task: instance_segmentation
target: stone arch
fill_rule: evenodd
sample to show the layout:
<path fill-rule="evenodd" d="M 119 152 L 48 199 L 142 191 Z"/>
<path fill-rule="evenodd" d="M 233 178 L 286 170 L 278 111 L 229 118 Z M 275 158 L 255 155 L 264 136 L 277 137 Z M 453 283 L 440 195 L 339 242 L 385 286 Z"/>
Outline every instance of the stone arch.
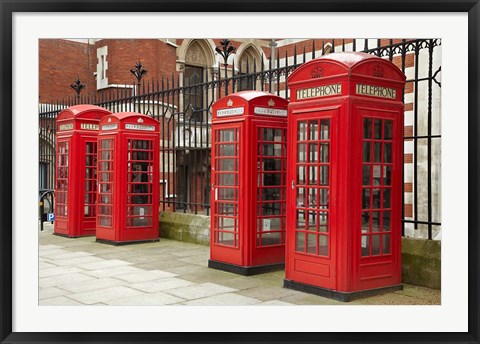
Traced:
<path fill-rule="evenodd" d="M 182 43 L 178 48 L 178 61 L 186 64 L 205 67 L 210 67 L 215 66 L 215 58 L 214 53 L 215 45 L 212 39 L 185 39 Z"/>
<path fill-rule="evenodd" d="M 246 42 L 241 44 L 237 50 L 235 58 L 235 62 L 236 70 L 240 71 L 240 69 L 242 73 L 252 73 L 254 69 L 254 60 L 255 62 L 255 68 L 257 72 L 261 70 L 263 62 L 263 54 L 259 51 L 261 51 L 254 43 L 250 42 Z M 247 60 L 248 62 L 248 72 L 247 69 Z"/>

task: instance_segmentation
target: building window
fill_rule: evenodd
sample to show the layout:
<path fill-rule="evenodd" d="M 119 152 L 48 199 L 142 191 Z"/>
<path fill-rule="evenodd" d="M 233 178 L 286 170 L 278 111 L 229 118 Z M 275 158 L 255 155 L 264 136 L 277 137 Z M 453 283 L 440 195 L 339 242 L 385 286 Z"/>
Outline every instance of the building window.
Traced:
<path fill-rule="evenodd" d="M 242 54 L 239 61 L 240 63 L 238 74 L 239 76 L 237 89 L 238 91 L 249 90 L 256 90 L 256 75 L 253 74 L 257 72 L 261 69 L 261 61 L 257 53 L 253 47 L 248 47 Z"/>
<path fill-rule="evenodd" d="M 108 48 L 109 47 L 105 46 L 97 49 L 97 72 L 96 70 L 97 78 L 97 89 L 101 89 L 107 87 L 108 87 L 108 73 L 107 75 L 108 67 L 108 62 L 107 58 L 108 52 Z"/>
<path fill-rule="evenodd" d="M 186 65 L 184 72 L 184 85 L 185 89 L 184 98 L 184 110 L 187 115 L 187 117 L 192 119 L 192 121 L 201 122 L 203 121 L 203 91 L 202 86 L 196 86 L 203 83 L 204 68 L 196 66 Z"/>

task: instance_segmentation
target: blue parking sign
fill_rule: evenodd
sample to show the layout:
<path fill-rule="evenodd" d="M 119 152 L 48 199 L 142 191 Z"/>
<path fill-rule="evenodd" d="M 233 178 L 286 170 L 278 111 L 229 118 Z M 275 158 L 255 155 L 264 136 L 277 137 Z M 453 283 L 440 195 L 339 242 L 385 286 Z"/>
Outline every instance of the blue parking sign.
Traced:
<path fill-rule="evenodd" d="M 47 221 L 53 221 L 55 220 L 55 216 L 54 213 L 48 213 L 47 216 Z"/>

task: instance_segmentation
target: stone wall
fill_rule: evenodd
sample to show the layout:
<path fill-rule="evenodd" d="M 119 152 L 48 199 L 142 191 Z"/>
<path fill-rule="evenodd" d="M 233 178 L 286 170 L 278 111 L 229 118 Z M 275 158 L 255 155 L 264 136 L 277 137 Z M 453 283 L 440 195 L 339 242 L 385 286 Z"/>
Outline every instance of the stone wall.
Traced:
<path fill-rule="evenodd" d="M 402 238 L 402 279 L 403 283 L 423 286 L 431 288 L 440 289 L 441 285 L 441 241 L 427 240 L 411 238 Z M 169 212 L 162 212 L 160 216 L 160 237 L 181 241 L 205 245 L 210 245 L 210 216 L 188 214 Z"/>

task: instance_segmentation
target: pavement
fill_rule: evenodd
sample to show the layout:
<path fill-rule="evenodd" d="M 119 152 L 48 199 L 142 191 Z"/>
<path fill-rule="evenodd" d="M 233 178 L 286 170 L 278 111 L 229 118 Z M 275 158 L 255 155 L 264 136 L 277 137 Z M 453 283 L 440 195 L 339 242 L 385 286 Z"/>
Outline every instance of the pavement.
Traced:
<path fill-rule="evenodd" d="M 161 238 L 159 242 L 114 246 L 96 242 L 94 236 L 74 239 L 53 235 L 53 226 L 49 223 L 44 223 L 44 231 L 39 232 L 39 305 L 46 305 L 232 305 L 277 305 L 281 306 L 306 305 L 437 305 L 441 304 L 440 290 L 404 284 L 403 290 L 344 303 L 315 295 L 283 288 L 284 271 L 273 272 L 252 276 L 242 276 L 231 273 L 208 268 L 209 247 Z"/>

